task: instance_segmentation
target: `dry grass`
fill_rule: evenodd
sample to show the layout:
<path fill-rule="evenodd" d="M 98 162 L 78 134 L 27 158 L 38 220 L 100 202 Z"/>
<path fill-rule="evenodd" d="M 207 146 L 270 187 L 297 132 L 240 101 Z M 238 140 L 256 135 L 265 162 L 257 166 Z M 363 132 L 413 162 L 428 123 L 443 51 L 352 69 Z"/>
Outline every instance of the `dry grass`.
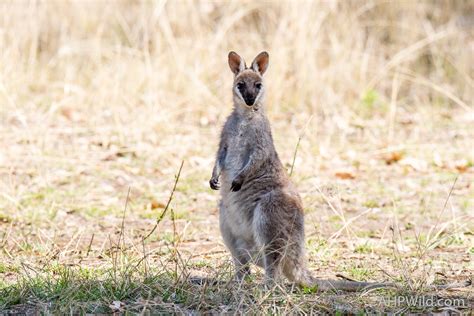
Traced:
<path fill-rule="evenodd" d="M 186 312 L 199 311 L 273 311 L 282 313 L 304 311 L 359 311 L 388 310 L 379 301 L 380 295 L 315 295 L 284 288 L 269 293 L 253 285 L 260 277 L 239 289 L 217 285 L 199 286 L 186 282 L 187 274 L 215 276 L 226 281 L 230 277 L 227 256 L 218 233 L 217 196 L 207 187 L 220 127 L 231 108 L 231 75 L 226 62 L 227 51 L 236 50 L 249 60 L 264 48 L 270 52 L 267 105 L 277 149 L 303 196 L 306 209 L 308 248 L 313 269 L 319 275 L 333 278 L 336 272 L 367 280 L 395 279 L 404 291 L 422 291 L 427 284 L 472 278 L 474 187 L 474 115 L 472 102 L 474 98 L 474 7 L 471 1 L 451 1 L 217 2 L 166 1 L 146 2 L 39 2 L 13 1 L 0 3 L 0 292 L 0 308 L 70 312 L 79 311 L 144 310 Z M 165 206 L 181 161 L 185 163 L 169 210 L 150 239 L 142 241 Z M 455 295 L 472 300 L 472 288 L 438 295 Z M 129 186 L 131 190 L 125 218 L 121 218 Z M 291 168 L 297 142 L 299 151 Z"/>

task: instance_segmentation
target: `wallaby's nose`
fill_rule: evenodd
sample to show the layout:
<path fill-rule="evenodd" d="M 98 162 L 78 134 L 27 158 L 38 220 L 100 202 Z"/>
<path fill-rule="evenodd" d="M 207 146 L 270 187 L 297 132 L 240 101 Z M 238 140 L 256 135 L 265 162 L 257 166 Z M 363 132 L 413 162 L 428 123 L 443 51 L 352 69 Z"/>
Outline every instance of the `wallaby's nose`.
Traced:
<path fill-rule="evenodd" d="M 245 98 L 244 98 L 246 105 L 251 106 L 253 105 L 255 101 L 255 97 L 247 97 Z"/>

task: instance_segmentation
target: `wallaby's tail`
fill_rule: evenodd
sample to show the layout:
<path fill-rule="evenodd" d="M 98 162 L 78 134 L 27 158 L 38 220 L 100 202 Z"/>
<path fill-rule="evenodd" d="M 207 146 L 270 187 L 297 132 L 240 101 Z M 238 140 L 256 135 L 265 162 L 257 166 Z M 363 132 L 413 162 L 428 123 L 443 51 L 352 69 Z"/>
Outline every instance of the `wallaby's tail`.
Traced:
<path fill-rule="evenodd" d="M 352 280 L 339 280 L 321 279 L 314 277 L 310 271 L 306 269 L 302 269 L 300 273 L 294 279 L 298 284 L 304 286 L 317 287 L 317 291 L 328 291 L 335 290 L 351 292 L 362 291 L 381 288 L 397 288 L 397 284 L 390 282 L 360 282 Z M 443 285 L 433 285 L 426 288 L 430 290 L 439 290 L 468 287 L 473 285 L 471 280 L 466 280 L 468 281 Z"/>
<path fill-rule="evenodd" d="M 352 292 L 363 291 L 380 288 L 396 288 L 395 283 L 385 282 L 361 282 L 349 280 L 341 280 L 319 279 L 312 276 L 310 272 L 307 269 L 305 279 L 301 279 L 297 283 L 302 286 L 317 287 L 317 291 L 341 291 Z M 209 278 L 192 277 L 188 280 L 195 285 L 202 285 L 206 284 L 214 286 L 224 286 L 229 284 L 229 281 L 218 280 Z M 472 286 L 472 281 L 468 279 L 466 282 L 454 283 L 443 285 L 436 285 L 428 287 L 429 290 L 441 290 L 467 287 Z"/>
<path fill-rule="evenodd" d="M 360 282 L 352 280 L 341 280 L 321 279 L 314 277 L 310 271 L 305 268 L 301 268 L 301 272 L 295 275 L 294 281 L 300 285 L 312 287 L 316 287 L 318 291 L 343 291 L 352 292 L 361 291 L 380 288 L 394 288 L 397 286 L 395 284 L 386 282 Z"/>
<path fill-rule="evenodd" d="M 385 282 L 378 283 L 380 282 L 361 282 L 355 281 L 339 280 L 319 279 L 312 277 L 311 280 L 311 284 L 317 287 L 318 291 L 326 291 L 335 290 L 351 292 L 362 291 L 380 288 L 394 288 L 397 286 L 393 283 Z"/>
<path fill-rule="evenodd" d="M 336 290 L 347 291 L 349 292 L 362 291 L 380 288 L 397 288 L 396 284 L 389 282 L 360 282 L 356 281 L 336 280 L 319 279 L 312 277 L 312 282 L 313 286 L 317 286 L 317 289 L 321 291 Z M 442 285 L 432 285 L 427 287 L 426 289 L 435 291 L 438 290 L 442 290 L 459 288 L 463 288 L 467 287 L 472 286 L 472 282 L 469 280 L 463 282 L 446 284 Z"/>

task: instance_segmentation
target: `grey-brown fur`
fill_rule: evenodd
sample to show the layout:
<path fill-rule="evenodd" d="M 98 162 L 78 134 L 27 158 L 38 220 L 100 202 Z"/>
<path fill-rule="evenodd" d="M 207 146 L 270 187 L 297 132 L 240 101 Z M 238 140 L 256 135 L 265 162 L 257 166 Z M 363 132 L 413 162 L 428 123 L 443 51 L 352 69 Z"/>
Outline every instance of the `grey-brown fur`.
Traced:
<path fill-rule="evenodd" d="M 234 108 L 227 120 L 222 131 L 216 162 L 210 182 L 211 188 L 219 190 L 219 177 L 221 182 L 220 221 L 221 232 L 226 245 L 232 254 L 239 279 L 249 272 L 249 263 L 253 262 L 263 267 L 267 280 L 273 280 L 281 273 L 294 282 L 308 284 L 310 277 L 305 267 L 304 250 L 304 220 L 301 199 L 290 181 L 274 147 L 270 125 L 265 113 L 263 105 L 265 89 L 262 76 L 268 66 L 268 55 L 265 51 L 256 57 L 249 69 L 236 53 L 230 52 L 229 57 L 229 65 L 235 75 L 233 89 Z"/>
<path fill-rule="evenodd" d="M 230 52 L 228 57 L 231 70 L 234 74 L 233 95 L 234 107 L 222 130 L 215 164 L 210 182 L 211 189 L 221 190 L 220 213 L 220 228 L 225 244 L 232 254 L 238 279 L 249 273 L 249 264 L 253 262 L 264 268 L 267 281 L 273 281 L 281 274 L 299 285 L 316 286 L 321 290 L 338 289 L 353 291 L 370 288 L 393 287 L 392 283 L 374 283 L 315 279 L 306 268 L 304 241 L 304 217 L 302 204 L 298 193 L 290 181 L 274 147 L 270 125 L 264 110 L 264 101 L 265 89 L 262 77 L 267 68 L 269 57 L 266 52 L 259 53 L 248 69 L 242 58 L 234 52 Z"/>

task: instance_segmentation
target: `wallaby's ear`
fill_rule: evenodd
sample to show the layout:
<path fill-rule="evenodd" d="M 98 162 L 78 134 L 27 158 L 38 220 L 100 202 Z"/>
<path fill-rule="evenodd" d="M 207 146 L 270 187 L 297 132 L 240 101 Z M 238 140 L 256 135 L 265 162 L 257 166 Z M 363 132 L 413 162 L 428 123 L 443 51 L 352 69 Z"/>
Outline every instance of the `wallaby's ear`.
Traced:
<path fill-rule="evenodd" d="M 234 51 L 230 51 L 228 55 L 228 60 L 229 66 L 233 73 L 236 75 L 245 69 L 246 67 L 245 61 L 236 53 Z"/>
<path fill-rule="evenodd" d="M 264 74 L 268 67 L 269 59 L 269 54 L 265 51 L 263 51 L 255 57 L 254 61 L 252 63 L 251 67 L 254 71 L 258 72 L 262 75 Z"/>

